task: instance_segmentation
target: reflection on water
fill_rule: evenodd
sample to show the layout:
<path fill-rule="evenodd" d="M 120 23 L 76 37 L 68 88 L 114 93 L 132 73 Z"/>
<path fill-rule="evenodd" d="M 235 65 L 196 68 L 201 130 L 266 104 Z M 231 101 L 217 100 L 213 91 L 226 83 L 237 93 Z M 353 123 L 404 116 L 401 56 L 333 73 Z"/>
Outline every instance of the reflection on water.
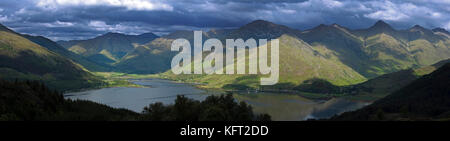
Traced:
<path fill-rule="evenodd" d="M 155 79 L 148 79 L 144 80 L 134 80 L 133 83 L 148 86 L 148 88 L 126 88 L 122 87 L 114 88 L 106 88 L 82 92 L 68 93 L 64 96 L 69 99 L 78 99 L 89 100 L 108 105 L 112 107 L 129 109 L 140 113 L 144 107 L 152 103 L 159 102 L 166 104 L 172 104 L 176 98 L 177 95 L 184 95 L 187 97 L 197 100 L 203 100 L 208 96 L 212 94 L 220 94 L 220 92 L 214 91 L 207 91 L 198 89 L 190 85 L 163 80 Z M 343 112 L 357 109 L 367 105 L 367 103 L 361 102 L 351 101 L 343 99 L 333 99 L 326 101 L 316 101 L 304 98 L 298 95 L 276 94 L 259 93 L 257 94 L 235 94 L 234 96 L 237 101 L 242 101 L 246 102 L 252 106 L 254 111 L 258 113 L 267 113 L 271 115 L 273 120 L 304 120 L 310 118 L 327 118 Z"/>
<path fill-rule="evenodd" d="M 208 92 L 201 90 L 189 85 L 180 83 L 174 83 L 170 81 L 157 79 L 149 79 L 145 80 L 135 80 L 131 82 L 142 85 L 148 86 L 148 88 L 127 88 L 123 87 L 111 88 L 105 88 L 101 89 L 82 92 L 68 93 L 63 96 L 69 99 L 77 99 L 88 100 L 108 105 L 112 107 L 119 108 L 124 108 L 138 112 L 142 112 L 143 108 L 148 105 L 152 103 L 159 102 L 166 104 L 172 104 L 176 98 L 177 95 L 184 95 L 189 98 L 197 100 L 203 100 L 209 95 L 205 93 L 211 94 L 213 92 Z"/>
<path fill-rule="evenodd" d="M 339 114 L 343 112 L 355 110 L 363 107 L 369 104 L 365 102 L 351 101 L 344 99 L 340 98 L 336 98 L 326 101 L 316 101 L 304 98 L 300 96 L 296 95 L 278 94 L 273 94 L 259 93 L 257 94 L 245 94 L 247 95 L 235 94 L 234 97 L 239 101 L 244 101 L 251 105 L 252 105 L 254 112 L 261 113 L 267 113 L 271 116 L 273 120 L 302 120 L 322 118 L 328 118 L 336 114 Z"/>

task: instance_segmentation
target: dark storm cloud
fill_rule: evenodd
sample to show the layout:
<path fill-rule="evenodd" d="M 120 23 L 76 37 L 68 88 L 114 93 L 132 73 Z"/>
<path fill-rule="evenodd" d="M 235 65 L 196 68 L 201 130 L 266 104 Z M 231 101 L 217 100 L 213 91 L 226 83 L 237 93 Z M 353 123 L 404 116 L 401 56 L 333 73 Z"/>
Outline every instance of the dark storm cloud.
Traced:
<path fill-rule="evenodd" d="M 304 30 L 322 24 L 329 24 L 336 23 L 352 28 L 365 28 L 370 26 L 377 20 L 384 20 L 397 28 L 405 29 L 417 24 L 430 28 L 439 27 L 450 29 L 450 2 L 438 0 L 408 0 L 404 1 L 396 0 L 315 0 L 127 0 L 46 0 L 3 0 L 0 4 L 0 22 L 20 32 L 46 36 L 56 40 L 78 39 L 89 38 L 108 32 L 118 32 L 130 34 L 137 34 L 152 32 L 163 34 L 177 30 L 187 30 L 198 29 L 207 30 L 213 28 L 235 28 L 257 19 L 262 19 Z"/>

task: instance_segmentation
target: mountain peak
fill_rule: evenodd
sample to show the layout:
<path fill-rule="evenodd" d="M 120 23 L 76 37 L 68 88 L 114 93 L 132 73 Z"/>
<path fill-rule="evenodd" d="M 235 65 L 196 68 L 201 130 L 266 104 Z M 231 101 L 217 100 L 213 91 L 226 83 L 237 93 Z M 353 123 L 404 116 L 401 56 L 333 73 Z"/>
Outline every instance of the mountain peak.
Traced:
<path fill-rule="evenodd" d="M 113 32 L 107 32 L 107 33 L 102 36 L 118 35 L 122 35 L 124 34 Z"/>
<path fill-rule="evenodd" d="M 104 38 L 116 38 L 124 36 L 127 36 L 125 34 L 113 32 L 109 32 L 107 33 L 106 33 L 102 35 L 101 35 L 97 37 Z"/>
<path fill-rule="evenodd" d="M 332 26 L 337 27 L 341 27 L 339 24 L 335 23 L 333 23 Z"/>
<path fill-rule="evenodd" d="M 156 38 L 160 37 L 151 32 L 147 32 L 149 33 L 144 33 L 136 36 L 142 37 L 149 38 Z"/>
<path fill-rule="evenodd" d="M 250 28 L 269 28 L 278 27 L 282 25 L 278 25 L 268 21 L 262 20 L 257 20 L 253 21 L 241 27 L 241 29 Z"/>
<path fill-rule="evenodd" d="M 416 25 L 413 26 L 413 28 L 424 28 L 421 26 L 416 24 Z"/>
<path fill-rule="evenodd" d="M 378 20 L 372 27 L 373 28 L 381 28 L 385 29 L 389 28 L 392 29 L 391 26 L 382 20 Z"/>
<path fill-rule="evenodd" d="M 450 35 L 450 34 L 446 29 L 442 28 L 435 28 L 431 30 L 434 32 L 440 32 L 445 33 Z"/>
<path fill-rule="evenodd" d="M 177 30 L 175 31 L 161 37 L 169 39 L 186 38 L 192 38 L 194 35 L 194 31 L 186 30 Z"/>
<path fill-rule="evenodd" d="M 283 25 L 276 24 L 268 21 L 260 20 L 256 20 L 243 26 L 229 34 L 227 38 L 240 38 L 247 39 L 251 38 L 260 39 L 266 38 L 267 39 L 272 39 L 277 38 L 284 34 L 297 34 L 300 32 L 297 30 L 295 30 Z"/>
<path fill-rule="evenodd" d="M 433 31 L 430 30 L 423 27 L 419 25 L 415 25 L 408 30 L 411 32 L 419 32 L 423 34 L 432 35 L 433 35 Z"/>
<path fill-rule="evenodd" d="M 394 31 L 395 31 L 390 25 L 385 22 L 381 20 L 378 21 L 372 26 L 367 30 L 369 30 L 369 34 L 371 35 L 379 33 L 390 33 Z"/>
<path fill-rule="evenodd" d="M 273 24 L 273 23 L 268 21 L 262 20 L 255 20 L 251 22 L 247 25 L 258 24 L 256 25 L 265 24 Z"/>
<path fill-rule="evenodd" d="M 425 30 L 425 28 L 419 25 L 415 25 L 411 28 L 409 29 L 411 30 Z"/>
<path fill-rule="evenodd" d="M 154 33 L 150 32 L 146 33 L 140 34 L 142 36 L 155 35 L 156 36 Z"/>
<path fill-rule="evenodd" d="M 317 26 L 319 28 L 328 27 L 328 26 L 324 24 L 321 24 Z"/>
<path fill-rule="evenodd" d="M 325 30 L 329 28 L 327 27 L 331 27 L 324 24 L 321 24 L 311 29 L 312 30 Z"/>

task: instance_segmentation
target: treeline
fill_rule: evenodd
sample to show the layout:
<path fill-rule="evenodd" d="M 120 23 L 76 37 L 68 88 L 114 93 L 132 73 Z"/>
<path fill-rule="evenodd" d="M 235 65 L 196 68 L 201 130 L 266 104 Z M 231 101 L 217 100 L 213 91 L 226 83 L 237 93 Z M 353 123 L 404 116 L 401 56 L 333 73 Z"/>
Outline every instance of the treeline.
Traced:
<path fill-rule="evenodd" d="M 250 121 L 254 120 L 259 121 L 270 121 L 271 117 L 267 114 L 261 114 L 255 115 L 252 110 L 251 106 L 244 102 L 237 103 L 230 93 L 226 95 L 215 96 L 213 95 L 208 97 L 203 101 L 198 101 L 187 98 L 183 96 L 178 96 L 173 105 L 165 106 L 161 103 L 157 103 L 151 104 L 147 107 L 144 108 L 144 115 L 146 120 L 165 121 L 186 121 L 184 120 L 193 121 Z"/>
<path fill-rule="evenodd" d="M 253 114 L 251 107 L 245 103 L 237 103 L 231 95 L 223 96 L 210 96 L 204 102 L 197 101 L 180 96 L 176 99 L 175 104 L 166 106 L 159 103 L 152 104 L 144 109 L 142 113 L 137 113 L 129 110 L 113 108 L 105 105 L 89 101 L 64 99 L 62 93 L 50 89 L 40 82 L 36 81 L 10 81 L 0 80 L 0 121 L 10 121 L 14 120 L 25 121 L 51 121 L 55 120 L 72 121 L 74 120 L 89 121 L 93 120 L 98 121 L 153 121 L 165 120 L 188 121 L 225 120 L 232 120 L 236 121 L 249 120 L 270 120 L 270 116 L 266 115 L 257 115 Z"/>
<path fill-rule="evenodd" d="M 353 91 L 357 90 L 356 87 L 352 86 L 337 86 L 333 84 L 326 80 L 318 78 L 311 78 L 313 79 L 306 80 L 302 83 L 297 85 L 295 84 L 290 82 L 278 83 L 274 85 L 261 86 L 257 88 L 258 90 L 263 91 L 277 92 L 294 91 L 309 92 L 313 93 L 330 94 L 334 94 L 339 93 L 337 94 L 346 93 L 350 93 Z M 222 87 L 223 89 L 230 90 L 255 90 L 255 88 L 248 86 L 244 84 L 227 84 Z"/>
<path fill-rule="evenodd" d="M 64 99 L 63 95 L 60 92 L 49 89 L 42 83 L 38 81 L 8 81 L 0 80 L 0 120 L 4 120 L 8 121 L 15 120 L 23 120 L 27 121 L 42 120 L 116 120 L 136 120 L 139 114 L 125 109 L 116 109 L 100 104 L 88 101 L 76 100 L 70 100 Z"/>

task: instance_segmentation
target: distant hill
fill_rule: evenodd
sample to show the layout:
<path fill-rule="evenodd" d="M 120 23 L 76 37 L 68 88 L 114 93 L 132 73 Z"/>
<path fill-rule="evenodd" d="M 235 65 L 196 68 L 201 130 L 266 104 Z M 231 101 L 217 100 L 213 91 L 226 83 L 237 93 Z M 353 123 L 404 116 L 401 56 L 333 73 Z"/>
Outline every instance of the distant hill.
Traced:
<path fill-rule="evenodd" d="M 136 46 L 134 50 L 127 53 L 121 60 L 114 64 L 114 65 L 118 70 L 129 73 L 160 73 L 165 72 L 170 69 L 171 62 L 172 58 L 178 53 L 170 50 L 172 42 L 179 38 L 183 38 L 189 40 L 193 45 L 194 36 L 194 32 L 185 30 L 179 30 L 163 36 L 153 40 L 145 44 L 140 45 Z M 214 29 L 208 32 L 203 32 L 202 37 L 204 41 L 210 38 L 217 38 L 222 39 L 229 34 L 236 30 L 230 29 Z"/>
<path fill-rule="evenodd" d="M 379 100 L 368 106 L 357 111 L 344 113 L 342 115 L 334 117 L 330 120 L 450 120 L 450 97 L 450 63 L 447 63 L 435 71 L 416 80 L 404 87 L 384 98 Z"/>
<path fill-rule="evenodd" d="M 50 88 L 61 90 L 77 89 L 95 86 L 95 85 L 99 85 L 103 82 L 88 72 L 84 70 L 82 66 L 59 54 L 39 45 L 17 33 L 3 26 L 0 26 L 0 78 L 8 80 L 13 80 L 17 79 L 22 80 L 24 79 L 29 80 L 37 80 L 45 82 Z"/>
<path fill-rule="evenodd" d="M 84 40 L 72 40 L 66 41 L 62 40 L 60 41 L 55 42 L 57 43 L 66 49 L 68 49 L 73 46 L 77 44 L 82 41 Z"/>
<path fill-rule="evenodd" d="M 81 55 L 90 59 L 91 60 L 100 64 L 111 65 L 117 62 L 124 56 L 129 52 L 133 50 L 138 45 L 147 43 L 158 37 L 152 33 L 147 33 L 139 35 L 128 35 L 117 33 L 107 33 L 92 39 L 79 41 L 73 41 L 59 42 L 66 46 L 71 45 L 73 46 L 67 48 L 71 51 Z"/>
<path fill-rule="evenodd" d="M 229 33 L 224 37 L 227 39 L 235 39 L 239 38 L 246 39 L 252 38 L 257 39 L 275 39 L 279 37 L 284 34 L 294 35 L 295 36 L 299 34 L 300 34 L 300 30 L 293 29 L 286 26 L 273 23 L 268 21 L 260 20 L 256 20 L 243 26 Z"/>
<path fill-rule="evenodd" d="M 192 31 L 177 31 L 167 35 L 157 38 L 151 41 L 141 45 L 137 45 L 134 49 L 130 51 L 126 54 L 118 61 L 114 65 L 118 70 L 129 73 L 137 73 L 141 74 L 150 73 L 159 73 L 164 72 L 170 69 L 172 57 L 177 53 L 170 50 L 171 45 L 173 40 L 180 38 L 184 38 L 193 41 L 193 36 L 194 36 Z"/>
<path fill-rule="evenodd" d="M 55 42 L 47 38 L 41 36 L 21 35 L 24 37 L 37 44 L 41 45 L 41 46 L 46 48 L 51 51 L 68 58 L 81 65 L 87 69 L 91 71 L 109 71 L 113 69 L 109 66 L 104 65 L 96 63 L 80 55 L 74 53 L 62 47 L 62 46 Z"/>
<path fill-rule="evenodd" d="M 411 68 L 417 68 L 430 65 L 442 60 L 450 58 L 450 38 L 446 36 L 421 27 L 417 25 L 407 30 L 397 30 L 393 28 L 388 24 L 383 21 L 378 21 L 372 26 L 366 29 L 351 30 L 342 26 L 335 24 L 329 26 L 325 25 L 321 25 L 313 29 L 304 31 L 299 37 L 315 47 L 322 47 L 330 50 L 327 56 L 335 56 L 345 64 L 349 66 L 367 78 L 372 78 L 381 75 Z"/>

